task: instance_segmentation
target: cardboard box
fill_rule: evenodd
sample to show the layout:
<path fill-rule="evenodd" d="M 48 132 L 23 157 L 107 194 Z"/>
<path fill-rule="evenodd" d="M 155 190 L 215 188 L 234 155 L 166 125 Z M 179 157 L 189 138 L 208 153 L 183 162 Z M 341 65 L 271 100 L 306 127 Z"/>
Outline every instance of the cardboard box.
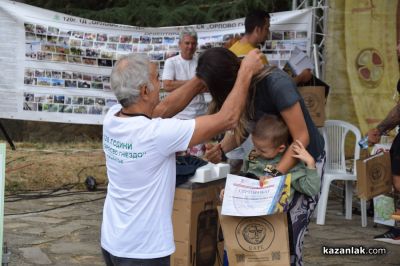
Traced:
<path fill-rule="evenodd" d="M 287 215 L 286 213 L 278 213 L 273 215 L 252 217 L 241 217 L 220 215 L 220 218 L 225 240 L 225 246 L 227 253 L 230 266 L 255 266 L 276 265 L 285 266 L 290 265 L 290 257 Z"/>
<path fill-rule="evenodd" d="M 358 197 L 362 199 L 368 200 L 372 198 L 381 194 L 384 194 L 392 190 L 392 180 L 391 167 L 390 156 L 388 152 L 383 152 L 365 159 L 357 160 L 356 164 L 357 174 L 357 189 Z"/>
<path fill-rule="evenodd" d="M 173 222 L 176 251 L 171 257 L 171 266 L 212 266 L 222 265 L 223 255 L 223 243 L 217 209 L 216 208 L 219 203 L 219 195 L 220 191 L 225 185 L 225 179 L 215 181 L 201 184 L 189 182 L 183 184 L 176 188 L 173 213 Z"/>
<path fill-rule="evenodd" d="M 305 86 L 301 87 L 297 87 L 300 93 L 304 100 L 306 106 L 314 123 L 318 127 L 323 127 L 325 120 L 325 105 L 326 101 L 325 94 L 325 87 L 321 86 Z"/>

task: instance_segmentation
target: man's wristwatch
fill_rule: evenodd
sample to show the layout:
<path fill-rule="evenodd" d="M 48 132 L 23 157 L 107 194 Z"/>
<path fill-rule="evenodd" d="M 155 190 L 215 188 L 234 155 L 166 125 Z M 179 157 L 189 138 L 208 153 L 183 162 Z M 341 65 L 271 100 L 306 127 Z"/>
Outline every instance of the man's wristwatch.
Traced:
<path fill-rule="evenodd" d="M 266 165 L 265 169 L 263 170 L 265 171 L 267 175 L 274 177 L 283 175 L 283 173 L 282 173 L 276 169 L 273 165 Z"/>

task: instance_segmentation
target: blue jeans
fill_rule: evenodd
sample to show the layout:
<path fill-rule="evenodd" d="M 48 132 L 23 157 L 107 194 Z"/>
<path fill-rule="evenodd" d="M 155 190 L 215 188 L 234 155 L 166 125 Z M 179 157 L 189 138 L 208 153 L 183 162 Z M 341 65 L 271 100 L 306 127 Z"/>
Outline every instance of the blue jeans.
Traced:
<path fill-rule="evenodd" d="M 117 257 L 109 253 L 109 252 L 102 248 L 102 251 L 103 257 L 107 266 L 160 266 L 170 266 L 170 256 L 162 257 L 163 258 L 147 259 L 141 259 L 127 258 Z"/>

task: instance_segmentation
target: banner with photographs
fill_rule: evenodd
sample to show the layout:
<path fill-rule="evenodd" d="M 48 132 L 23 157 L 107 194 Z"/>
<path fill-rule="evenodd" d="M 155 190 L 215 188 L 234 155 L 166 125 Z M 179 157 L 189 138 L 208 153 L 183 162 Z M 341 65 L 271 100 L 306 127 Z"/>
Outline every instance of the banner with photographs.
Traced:
<path fill-rule="evenodd" d="M 0 44 L 0 118 L 88 124 L 102 124 L 103 118 L 108 109 L 117 102 L 111 91 L 110 76 L 111 70 L 116 61 L 123 55 L 131 53 L 146 53 L 153 61 L 158 63 L 161 77 L 165 59 L 179 54 L 178 37 L 181 27 L 147 28 L 101 22 L 67 15 L 7 0 L 0 0 L 0 36 L 3 41 Z M 312 13 L 310 9 L 271 14 L 271 39 L 264 44 L 262 48 L 270 63 L 283 67 L 295 45 L 309 54 L 310 48 Z M 244 18 L 219 23 L 192 25 L 198 31 L 198 54 L 210 47 L 222 46 L 229 39 L 244 32 Z M 166 95 L 162 92 L 160 98 Z"/>

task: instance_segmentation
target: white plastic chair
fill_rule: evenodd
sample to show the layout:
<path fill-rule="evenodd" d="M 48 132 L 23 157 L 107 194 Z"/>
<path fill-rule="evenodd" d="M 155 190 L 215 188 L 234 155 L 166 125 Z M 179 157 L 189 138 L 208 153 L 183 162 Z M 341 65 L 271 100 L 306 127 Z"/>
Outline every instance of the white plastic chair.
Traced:
<path fill-rule="evenodd" d="M 325 217 L 330 186 L 330 185 L 333 180 L 341 180 L 345 181 L 345 218 L 350 220 L 352 217 L 353 182 L 357 180 L 356 169 L 356 160 L 359 159 L 360 149 L 358 143 L 361 138 L 361 135 L 359 129 L 353 125 L 347 122 L 338 120 L 327 120 L 323 129 L 323 136 L 325 141 L 326 157 L 326 163 L 320 198 L 317 207 L 317 224 L 321 225 L 325 225 Z M 346 171 L 345 156 L 345 141 L 346 137 L 349 132 L 352 132 L 356 138 L 355 143 L 353 173 Z M 367 217 L 366 200 L 360 200 L 361 206 L 361 219 L 362 227 L 367 227 Z"/>

